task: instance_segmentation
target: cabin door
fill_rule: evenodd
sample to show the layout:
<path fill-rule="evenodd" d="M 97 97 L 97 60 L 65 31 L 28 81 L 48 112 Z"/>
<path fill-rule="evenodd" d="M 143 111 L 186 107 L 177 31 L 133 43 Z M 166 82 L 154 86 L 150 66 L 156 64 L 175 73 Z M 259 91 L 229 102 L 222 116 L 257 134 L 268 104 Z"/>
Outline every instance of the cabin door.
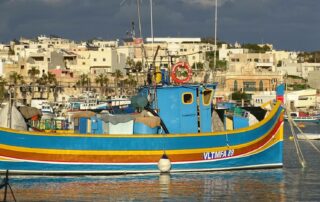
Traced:
<path fill-rule="evenodd" d="M 180 109 L 181 115 L 181 121 L 180 123 L 181 133 L 196 133 L 198 132 L 198 128 L 197 105 L 196 89 L 182 89 L 181 93 L 182 99 L 182 104 Z"/>
<path fill-rule="evenodd" d="M 200 128 L 200 132 L 211 132 L 212 130 L 212 114 L 211 114 L 213 94 L 213 89 L 203 88 L 205 87 L 200 87 L 199 90 L 199 112 Z"/>

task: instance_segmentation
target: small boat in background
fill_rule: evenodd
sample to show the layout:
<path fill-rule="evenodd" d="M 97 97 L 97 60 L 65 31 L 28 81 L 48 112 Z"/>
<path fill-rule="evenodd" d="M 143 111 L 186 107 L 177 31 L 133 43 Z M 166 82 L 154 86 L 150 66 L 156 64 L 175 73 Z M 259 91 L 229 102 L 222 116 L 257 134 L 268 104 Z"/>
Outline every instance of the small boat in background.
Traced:
<path fill-rule="evenodd" d="M 320 118 L 318 116 L 310 114 L 303 112 L 290 112 L 290 115 L 293 121 L 298 122 L 305 122 L 316 123 L 320 123 Z M 288 120 L 288 116 L 285 115 L 285 120 Z"/>
<path fill-rule="evenodd" d="M 320 140 L 320 133 L 299 133 L 298 135 L 297 133 L 297 138 L 301 140 Z"/>

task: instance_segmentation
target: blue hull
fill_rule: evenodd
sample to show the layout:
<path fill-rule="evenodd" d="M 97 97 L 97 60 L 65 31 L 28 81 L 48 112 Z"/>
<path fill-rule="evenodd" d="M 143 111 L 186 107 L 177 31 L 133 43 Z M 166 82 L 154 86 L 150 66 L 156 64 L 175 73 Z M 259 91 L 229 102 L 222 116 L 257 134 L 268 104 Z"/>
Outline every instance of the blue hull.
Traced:
<path fill-rule="evenodd" d="M 119 174 L 132 173 L 156 173 L 160 172 L 156 163 L 150 164 L 73 164 L 66 164 L 62 163 L 58 164 L 54 163 L 32 162 L 24 162 L 11 160 L 13 161 L 0 161 L 0 168 L 6 168 L 16 174 L 110 174 L 115 173 Z M 229 170 L 244 169 L 267 168 L 283 167 L 283 158 L 282 152 L 283 142 L 281 141 L 258 153 L 247 156 L 207 161 L 187 163 L 188 162 L 180 163 L 173 163 L 170 172 L 202 171 L 210 171 Z M 1 172 L 5 172 L 5 170 L 1 170 Z"/>

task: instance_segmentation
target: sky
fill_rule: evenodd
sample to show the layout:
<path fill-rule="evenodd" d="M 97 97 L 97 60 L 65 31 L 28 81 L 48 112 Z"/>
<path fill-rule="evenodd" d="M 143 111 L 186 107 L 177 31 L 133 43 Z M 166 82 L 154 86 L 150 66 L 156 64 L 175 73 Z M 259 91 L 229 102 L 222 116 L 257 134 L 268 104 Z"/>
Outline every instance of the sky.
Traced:
<path fill-rule="evenodd" d="M 62 37 L 79 41 L 97 38 L 112 40 L 126 38 L 126 33 L 130 30 L 131 22 L 134 21 L 136 26 L 136 34 L 139 36 L 136 0 L 7 0 L 0 0 L 0 42 L 5 43 L 21 37 L 33 38 L 39 35 L 57 35 Z M 320 50 L 320 0 L 218 0 L 218 13 L 217 36 L 218 40 L 230 43 L 272 43 L 277 50 L 298 51 L 311 51 Z M 214 37 L 214 20 L 215 0 L 153 0 L 153 24 L 155 37 Z M 150 0 L 141 0 L 142 32 L 142 37 L 150 37 Z"/>

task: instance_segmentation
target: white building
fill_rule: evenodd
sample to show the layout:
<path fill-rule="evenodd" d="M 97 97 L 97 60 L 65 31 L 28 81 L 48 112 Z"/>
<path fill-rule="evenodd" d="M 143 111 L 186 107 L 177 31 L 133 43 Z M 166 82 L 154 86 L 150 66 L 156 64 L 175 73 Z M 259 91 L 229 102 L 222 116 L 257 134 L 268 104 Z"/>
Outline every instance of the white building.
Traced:
<path fill-rule="evenodd" d="M 214 51 L 216 47 L 212 44 L 206 43 L 202 43 L 200 38 L 155 38 L 153 39 L 148 37 L 145 41 L 149 43 L 144 45 L 147 47 L 147 55 L 149 60 L 152 60 L 158 45 L 160 49 L 157 56 L 156 61 L 160 61 L 165 65 L 171 62 L 175 63 L 182 60 L 188 62 L 190 66 L 197 63 L 206 63 L 206 53 L 210 51 Z M 154 43 L 152 50 L 152 42 Z M 153 55 L 152 53 L 153 50 Z"/>
<path fill-rule="evenodd" d="M 305 79 L 307 79 L 309 75 L 309 72 L 318 71 L 320 71 L 320 63 L 283 63 L 283 66 L 279 67 L 278 69 L 282 71 L 284 76 L 285 74 L 289 75 L 301 77 Z"/>
<path fill-rule="evenodd" d="M 306 89 L 308 90 L 303 90 L 290 92 L 286 93 L 285 98 L 285 102 L 292 110 L 299 109 L 308 109 L 312 108 L 314 109 L 317 105 L 317 101 L 316 99 L 317 93 L 315 89 Z"/>
<path fill-rule="evenodd" d="M 244 54 L 249 52 L 248 49 L 238 48 L 228 48 L 228 45 L 226 44 L 222 44 L 222 46 L 219 50 L 219 60 L 224 60 L 229 61 L 229 56 L 233 54 Z"/>

